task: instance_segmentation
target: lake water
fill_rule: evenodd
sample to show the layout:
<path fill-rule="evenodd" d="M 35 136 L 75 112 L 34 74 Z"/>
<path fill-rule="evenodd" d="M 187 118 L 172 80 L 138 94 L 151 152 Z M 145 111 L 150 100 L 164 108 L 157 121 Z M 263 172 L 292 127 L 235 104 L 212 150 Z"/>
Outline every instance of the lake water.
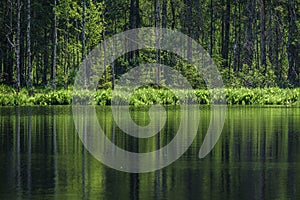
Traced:
<path fill-rule="evenodd" d="M 272 199 L 300 199 L 300 108 L 288 107 L 227 107 L 226 119 L 222 135 L 211 153 L 202 160 L 197 157 L 210 120 L 210 107 L 204 106 L 199 108 L 201 118 L 197 136 L 187 152 L 179 159 L 167 167 L 154 172 L 139 174 L 133 174 L 117 171 L 102 164 L 85 149 L 75 130 L 71 106 L 57 106 L 55 107 L 24 107 L 20 108 L 8 107 L 0 107 L 0 199 L 148 199 Z M 122 148 L 133 151 L 146 152 L 158 149 L 157 142 L 158 137 L 136 140 L 123 134 L 113 120 L 111 110 L 106 107 L 98 107 L 97 112 L 101 126 L 105 129 L 109 138 Z M 164 146 L 173 138 L 178 126 L 180 115 L 178 108 L 169 107 L 167 112 L 168 122 L 159 137 L 159 146 Z M 142 109 L 132 110 L 132 117 L 137 123 L 146 125 L 149 118 L 146 111 Z"/>

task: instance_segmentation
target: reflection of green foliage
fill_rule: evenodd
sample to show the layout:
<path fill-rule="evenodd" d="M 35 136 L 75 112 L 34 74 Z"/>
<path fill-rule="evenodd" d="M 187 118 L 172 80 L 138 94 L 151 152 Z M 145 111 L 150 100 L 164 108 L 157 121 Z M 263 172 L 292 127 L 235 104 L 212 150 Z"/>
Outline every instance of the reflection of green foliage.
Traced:
<path fill-rule="evenodd" d="M 289 195 L 297 196 L 297 191 L 291 190 L 287 185 L 295 182 L 299 176 L 299 141 L 297 134 L 300 127 L 299 120 L 300 108 L 285 108 L 229 107 L 226 113 L 226 122 L 220 139 L 211 152 L 205 159 L 199 160 L 197 156 L 211 119 L 211 111 L 209 106 L 201 106 L 199 110 L 201 118 L 197 136 L 192 145 L 184 155 L 178 161 L 162 170 L 150 173 L 141 174 L 135 178 L 129 174 L 112 170 L 102 164 L 85 149 L 76 133 L 71 109 L 69 106 L 29 108 L 29 107 L 19 108 L 19 115 L 15 113 L 16 108 L 1 108 L 4 115 L 0 116 L 0 125 L 3 130 L 12 130 L 8 133 L 2 132 L 2 140 L 6 140 L 7 144 L 2 148 L 3 156 L 1 161 L 11 159 L 11 149 L 17 149 L 19 143 L 24 151 L 31 148 L 31 154 L 20 152 L 25 158 L 21 173 L 30 172 L 31 180 L 38 180 L 31 183 L 27 181 L 28 176 L 24 176 L 23 188 L 27 188 L 30 183 L 33 188 L 42 183 L 49 184 L 48 187 L 39 189 L 34 195 L 38 198 L 45 197 L 44 192 L 49 192 L 49 187 L 55 187 L 56 193 L 48 196 L 57 195 L 58 199 L 81 199 L 87 189 L 89 199 L 120 199 L 125 196 L 134 195 L 130 187 L 134 184 L 138 184 L 139 190 L 139 199 L 149 199 L 149 190 L 154 194 L 156 189 L 153 185 L 159 181 L 163 184 L 166 199 L 186 199 L 186 196 L 202 194 L 208 196 L 213 193 L 215 199 L 224 199 L 224 193 L 215 191 L 223 191 L 225 183 L 231 183 L 226 186 L 238 200 L 249 197 L 249 193 L 264 188 L 271 193 L 266 193 L 267 199 L 288 199 Z M 130 136 L 122 132 L 114 121 L 114 117 L 109 107 L 97 106 L 96 111 L 99 122 L 107 137 L 120 148 L 140 152 L 150 152 L 161 148 L 169 143 L 175 136 L 179 127 L 181 115 L 179 107 L 167 107 L 167 122 L 163 128 L 161 133 L 152 138 L 135 140 Z M 139 123 L 148 119 L 147 110 L 140 110 L 135 107 L 131 109 L 132 118 Z M 9 190 L 10 186 L 18 183 L 14 176 L 7 176 L 1 186 L 3 193 Z M 2 169 L 15 169 L 15 162 L 7 162 L 7 167 Z M 35 169 L 41 167 L 38 173 L 34 170 L 26 171 L 29 164 Z M 18 130 L 23 132 L 18 144 L 17 140 Z M 182 183 L 188 183 L 192 181 L 199 184 L 191 184 L 184 187 Z M 26 162 L 28 155 L 32 155 L 31 163 Z M 31 135 L 31 147 L 29 143 L 29 135 Z M 205 181 L 204 187 L 198 186 Z M 219 175 L 225 173 L 224 177 Z M 235 188 L 242 188 L 240 191 Z"/>

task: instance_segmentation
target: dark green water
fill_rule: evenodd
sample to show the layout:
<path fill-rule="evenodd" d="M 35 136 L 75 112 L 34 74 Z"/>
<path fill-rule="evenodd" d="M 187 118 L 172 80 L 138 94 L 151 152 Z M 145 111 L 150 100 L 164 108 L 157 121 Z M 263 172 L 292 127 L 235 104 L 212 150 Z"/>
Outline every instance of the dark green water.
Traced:
<path fill-rule="evenodd" d="M 211 153 L 205 158 L 200 160 L 197 156 L 207 129 L 210 118 L 210 110 L 206 107 L 201 107 L 200 112 L 201 119 L 198 134 L 192 145 L 182 157 L 169 166 L 156 172 L 141 174 L 131 174 L 108 168 L 95 159 L 90 153 L 86 151 L 75 131 L 72 115 L 72 110 L 70 106 L 61 106 L 57 107 L 46 107 L 0 108 L 0 199 L 136 199 L 270 199 L 300 199 L 300 108 L 277 108 L 229 107 L 224 128 L 220 139 Z M 156 138 L 138 141 L 126 137 L 113 122 L 112 115 L 109 109 L 97 108 L 99 121 L 106 131 L 111 140 L 124 149 L 138 150 L 142 152 L 152 151 L 156 149 Z M 159 138 L 162 146 L 168 143 L 176 132 L 180 115 L 177 109 L 170 108 L 168 112 L 168 122 Z M 146 124 L 148 117 L 146 111 L 133 111 L 132 116 L 137 123 Z"/>

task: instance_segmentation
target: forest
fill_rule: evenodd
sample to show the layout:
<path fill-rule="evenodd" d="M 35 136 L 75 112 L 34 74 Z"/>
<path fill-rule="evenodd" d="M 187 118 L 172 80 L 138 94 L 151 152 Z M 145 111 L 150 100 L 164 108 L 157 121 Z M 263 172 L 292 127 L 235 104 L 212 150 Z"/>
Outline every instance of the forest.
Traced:
<path fill-rule="evenodd" d="M 300 24 L 300 0 L 160 0 L 61 0 L 47 0 L 43 1 L 33 0 L 8 0 L 0 2 L 0 47 L 0 82 L 2 89 L 1 93 L 12 89 L 18 93 L 23 87 L 31 96 L 38 91 L 66 89 L 71 88 L 74 83 L 74 78 L 82 62 L 92 49 L 107 38 L 127 30 L 144 27 L 160 27 L 180 31 L 197 41 L 210 55 L 218 67 L 227 88 L 296 88 L 300 86 L 300 36 L 299 32 Z M 130 52 L 114 61 L 107 69 L 104 76 L 99 79 L 99 89 L 111 89 L 120 76 L 139 64 L 152 62 L 161 63 L 172 66 L 189 80 L 194 89 L 205 89 L 205 85 L 195 70 L 187 63 L 173 58 L 173 54 L 152 50 Z"/>

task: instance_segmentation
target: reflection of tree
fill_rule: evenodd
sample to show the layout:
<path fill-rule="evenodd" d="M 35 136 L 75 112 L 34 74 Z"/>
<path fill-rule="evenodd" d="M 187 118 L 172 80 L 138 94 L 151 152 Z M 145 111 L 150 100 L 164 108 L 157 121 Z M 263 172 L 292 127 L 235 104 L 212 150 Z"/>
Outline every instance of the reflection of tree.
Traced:
<path fill-rule="evenodd" d="M 56 115 L 55 108 L 52 108 L 52 114 L 51 112 L 52 122 L 52 140 L 53 156 L 53 167 L 54 173 L 53 171 L 55 183 L 54 184 L 55 190 L 57 186 L 58 188 L 58 170 L 59 170 L 57 166 L 57 153 L 58 155 L 57 147 L 57 143 L 56 122 Z"/>
<path fill-rule="evenodd" d="M 276 108 L 232 107 L 228 109 L 226 124 L 220 139 L 211 153 L 205 159 L 197 160 L 197 154 L 207 130 L 210 117 L 210 110 L 201 108 L 201 119 L 198 135 L 190 149 L 191 153 L 184 154 L 182 158 L 164 169 L 155 172 L 142 174 L 130 174 L 119 172 L 104 166 L 87 152 L 76 135 L 71 115 L 60 107 L 51 107 L 38 112 L 31 108 L 11 108 L 6 116 L 0 115 L 0 125 L 1 132 L 0 143 L 5 145 L 0 147 L 1 154 L 0 161 L 7 160 L 4 164 L 7 176 L 2 176 L 3 168 L 0 168 L 1 181 L 0 198 L 12 188 L 14 193 L 12 197 L 22 197 L 30 199 L 34 195 L 41 195 L 45 193 L 58 199 L 66 197 L 71 194 L 77 195 L 81 198 L 120 199 L 124 197 L 131 197 L 131 199 L 147 199 L 155 197 L 159 199 L 181 199 L 203 197 L 214 199 L 242 199 L 246 198 L 261 199 L 273 199 L 278 197 L 287 198 L 288 195 L 297 197 L 297 192 L 299 173 L 297 168 L 300 158 L 297 153 L 300 149 L 298 133 L 299 128 L 300 108 Z M 167 113 L 168 119 L 162 135 L 151 138 L 151 142 L 139 140 L 139 146 L 135 146 L 129 141 L 129 137 L 124 137 L 114 122 L 111 111 L 107 109 L 98 113 L 101 126 L 106 124 L 107 136 L 121 147 L 130 148 L 134 151 L 152 151 L 165 145 L 173 138 L 172 133 L 177 132 L 176 127 L 181 114 L 171 109 Z M 133 111 L 136 119 L 148 117 L 145 112 Z"/>
<path fill-rule="evenodd" d="M 19 108 L 16 108 L 16 166 L 17 164 L 16 168 L 17 186 L 18 191 L 19 193 L 22 189 L 21 178 L 21 160 L 20 155 L 21 157 L 20 146 L 20 116 L 20 112 Z"/>
<path fill-rule="evenodd" d="M 84 146 L 82 143 L 82 148 L 81 152 L 82 156 L 82 169 L 81 173 L 82 177 L 81 176 L 82 182 L 82 199 L 86 199 L 86 189 L 85 191 L 86 185 L 86 151 Z M 86 141 L 87 137 L 87 111 L 85 106 L 84 113 L 84 117 L 83 115 L 84 120 L 83 129 L 84 129 L 82 138 L 83 142 L 84 143 L 88 141 Z"/>
<path fill-rule="evenodd" d="M 31 148 L 32 144 L 31 146 L 32 138 L 31 140 L 32 132 L 32 112 L 30 107 L 28 110 L 28 145 L 27 143 L 28 149 L 27 168 L 27 187 L 29 198 L 31 197 L 31 180 L 32 182 L 31 175 L 32 177 L 31 170 L 31 150 L 32 150 Z"/>
<path fill-rule="evenodd" d="M 129 176 L 130 182 L 129 180 L 130 184 L 130 193 L 129 191 L 130 199 L 134 200 L 139 199 L 140 199 L 139 195 L 140 185 L 140 181 L 139 177 L 140 178 L 139 174 L 133 173 L 132 172 Z"/>

